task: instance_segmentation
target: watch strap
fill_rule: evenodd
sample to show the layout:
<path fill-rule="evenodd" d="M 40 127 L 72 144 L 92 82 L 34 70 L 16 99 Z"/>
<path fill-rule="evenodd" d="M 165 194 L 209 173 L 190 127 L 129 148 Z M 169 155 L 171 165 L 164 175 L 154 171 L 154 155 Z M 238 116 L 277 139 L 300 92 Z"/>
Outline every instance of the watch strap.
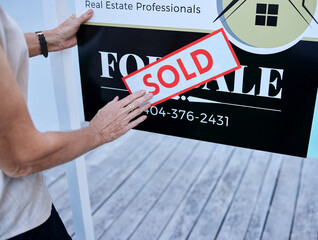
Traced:
<path fill-rule="evenodd" d="M 48 56 L 48 51 L 47 42 L 44 35 L 42 31 L 39 31 L 35 32 L 37 35 L 39 39 L 41 51 L 41 53 L 46 59 Z"/>

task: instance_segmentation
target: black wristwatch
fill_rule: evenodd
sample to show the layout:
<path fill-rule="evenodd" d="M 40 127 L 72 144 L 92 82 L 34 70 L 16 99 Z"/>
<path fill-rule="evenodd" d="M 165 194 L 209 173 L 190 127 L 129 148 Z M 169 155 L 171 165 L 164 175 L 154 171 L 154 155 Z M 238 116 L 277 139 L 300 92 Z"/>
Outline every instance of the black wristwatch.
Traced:
<path fill-rule="evenodd" d="M 41 49 L 41 53 L 46 59 L 48 56 L 48 51 L 47 42 L 44 35 L 42 31 L 39 31 L 35 32 L 37 35 L 39 39 Z"/>

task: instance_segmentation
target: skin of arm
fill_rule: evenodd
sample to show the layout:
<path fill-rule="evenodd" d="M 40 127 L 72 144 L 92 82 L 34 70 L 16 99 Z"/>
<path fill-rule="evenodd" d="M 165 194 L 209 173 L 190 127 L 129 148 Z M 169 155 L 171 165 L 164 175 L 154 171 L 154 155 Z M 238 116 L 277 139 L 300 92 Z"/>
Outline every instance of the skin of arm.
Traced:
<path fill-rule="evenodd" d="M 43 31 L 43 33 L 47 42 L 48 50 L 50 52 L 63 50 L 77 45 L 77 41 L 76 34 L 81 24 L 87 21 L 91 18 L 93 14 L 93 10 L 90 9 L 79 17 L 76 17 L 74 14 L 61 24 L 57 27 L 51 30 Z M 41 50 L 39 41 L 38 37 L 36 33 L 32 32 L 33 33 L 26 33 L 24 34 L 28 47 L 29 53 L 29 57 L 37 56 L 41 54 Z"/>
<path fill-rule="evenodd" d="M 130 95 L 120 100 L 117 97 L 100 109 L 88 126 L 75 131 L 63 132 L 39 132 L 35 127 L 28 112 L 27 105 L 21 92 L 16 82 L 10 65 L 1 45 L 0 46 L 0 152 L 0 169 L 7 175 L 11 177 L 19 177 L 28 175 L 62 164 L 67 162 L 105 143 L 112 141 L 125 133 L 146 119 L 146 116 L 138 116 L 151 106 L 146 102 L 151 99 L 152 94 L 146 94 L 143 90 Z M 58 48 L 63 49 L 74 45 L 77 42 L 70 38 L 67 44 L 60 44 Z M 33 52 L 32 43 L 28 49 Z M 40 53 L 37 49 L 33 56 Z M 70 17 L 66 22 L 75 18 Z"/>

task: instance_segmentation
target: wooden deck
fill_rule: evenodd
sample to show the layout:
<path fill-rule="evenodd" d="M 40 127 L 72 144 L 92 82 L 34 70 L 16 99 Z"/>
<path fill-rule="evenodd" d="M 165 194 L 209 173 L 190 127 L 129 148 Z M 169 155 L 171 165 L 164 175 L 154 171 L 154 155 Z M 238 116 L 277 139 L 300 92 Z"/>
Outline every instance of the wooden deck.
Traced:
<path fill-rule="evenodd" d="M 285 239 L 318 240 L 318 159 L 305 159 L 234 147 L 132 130 L 125 136 L 86 155 L 87 171 L 96 239 L 129 239 L 134 240 L 177 239 L 203 240 L 207 239 L 230 240 L 248 239 L 281 240 Z M 68 231 L 75 239 L 64 168 L 61 166 L 46 172 L 48 185 L 55 205 L 67 227 Z"/>

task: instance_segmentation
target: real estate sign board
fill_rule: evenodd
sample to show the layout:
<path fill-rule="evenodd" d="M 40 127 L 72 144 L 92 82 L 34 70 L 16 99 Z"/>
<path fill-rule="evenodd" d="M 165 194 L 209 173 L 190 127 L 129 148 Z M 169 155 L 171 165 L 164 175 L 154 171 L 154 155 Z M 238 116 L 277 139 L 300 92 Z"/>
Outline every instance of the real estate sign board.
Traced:
<path fill-rule="evenodd" d="M 90 8 L 94 10 L 93 18 L 82 26 L 78 34 L 78 47 L 85 120 L 89 121 L 99 109 L 116 96 L 123 98 L 129 94 L 129 88 L 125 79 L 147 69 L 162 64 L 167 56 L 173 57 L 174 53 L 185 49 L 211 34 L 222 31 L 231 48 L 239 66 L 231 71 L 202 80 L 200 84 L 194 85 L 184 91 L 177 91 L 155 104 L 147 111 L 148 119 L 136 128 L 141 130 L 243 147 L 303 157 L 312 156 L 318 157 L 318 153 L 308 155 L 318 147 L 318 113 L 315 113 L 318 79 L 318 31 L 317 0 L 291 0 L 287 1 L 271 0 L 169 0 L 151 1 L 147 0 L 111 1 L 102 0 L 98 1 L 75 0 L 77 16 Z M 163 68 L 158 76 L 165 81 L 166 88 L 175 87 L 180 73 L 189 78 L 186 82 L 192 82 L 191 74 L 200 75 L 199 68 L 187 67 L 197 57 L 202 69 L 208 65 L 210 60 L 199 59 L 199 55 L 193 57 L 189 51 L 190 60 L 186 63 L 181 58 L 175 58 L 173 67 Z M 219 49 L 225 60 L 228 55 L 219 43 L 209 43 L 212 49 Z M 139 79 L 150 85 L 155 83 L 150 72 L 151 77 L 144 79 L 144 75 Z M 151 85 L 147 91 L 155 91 L 157 86 Z M 219 66 L 210 65 L 214 71 Z M 169 83 L 169 73 L 172 77 Z M 164 88 L 158 85 L 160 91 Z M 214 60 L 215 53 L 210 59 Z"/>

